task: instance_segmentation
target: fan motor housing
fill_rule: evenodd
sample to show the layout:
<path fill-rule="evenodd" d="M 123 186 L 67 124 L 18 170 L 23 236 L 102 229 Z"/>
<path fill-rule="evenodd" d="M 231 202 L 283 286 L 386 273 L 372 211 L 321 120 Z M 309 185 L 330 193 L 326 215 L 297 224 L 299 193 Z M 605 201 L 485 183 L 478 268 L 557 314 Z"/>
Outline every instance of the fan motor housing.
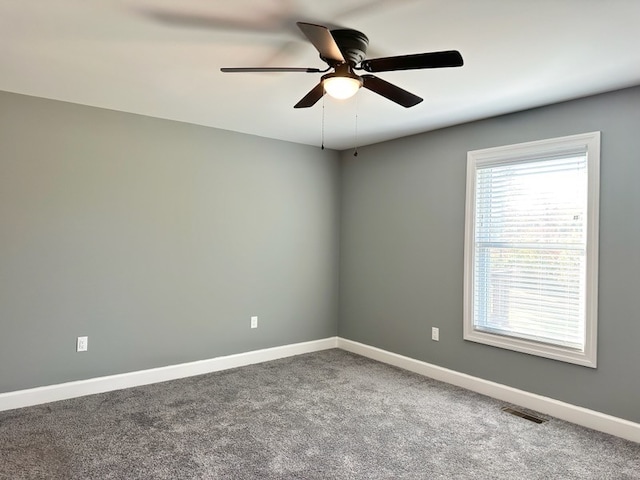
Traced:
<path fill-rule="evenodd" d="M 357 65 L 365 59 L 369 40 L 367 36 L 361 32 L 351 29 L 337 29 L 331 30 L 331 34 L 347 62 L 353 66 Z"/>

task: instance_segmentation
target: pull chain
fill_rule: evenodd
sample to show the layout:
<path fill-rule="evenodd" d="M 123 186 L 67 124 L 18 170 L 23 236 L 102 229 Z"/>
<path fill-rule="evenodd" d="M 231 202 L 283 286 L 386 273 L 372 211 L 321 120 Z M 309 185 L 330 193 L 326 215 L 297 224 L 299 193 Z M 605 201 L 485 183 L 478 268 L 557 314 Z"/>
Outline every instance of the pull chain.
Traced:
<path fill-rule="evenodd" d="M 322 100 L 322 110 L 321 131 L 321 150 L 325 149 L 324 143 L 325 117 L 325 100 L 323 95 Z"/>
<path fill-rule="evenodd" d="M 355 145 L 354 152 L 353 156 L 356 157 L 358 156 L 358 113 L 359 107 L 358 109 L 359 104 L 358 99 L 358 95 L 356 95 L 355 101 L 356 105 L 355 126 Z"/>

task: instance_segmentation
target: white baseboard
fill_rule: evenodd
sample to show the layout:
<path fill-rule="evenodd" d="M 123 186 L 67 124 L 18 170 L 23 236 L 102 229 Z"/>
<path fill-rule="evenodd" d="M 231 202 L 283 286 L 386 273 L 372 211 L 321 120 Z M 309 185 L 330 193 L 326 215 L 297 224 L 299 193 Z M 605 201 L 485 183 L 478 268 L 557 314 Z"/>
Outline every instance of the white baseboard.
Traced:
<path fill-rule="evenodd" d="M 14 409 L 83 396 L 139 386 L 214 372 L 278 359 L 337 347 L 337 337 L 264 349 L 210 359 L 163 367 L 58 384 L 5 393 L 0 394 L 0 411 Z"/>
<path fill-rule="evenodd" d="M 339 337 L 338 342 L 338 348 L 441 381 L 461 387 L 503 401 L 533 410 L 576 424 L 636 442 L 640 442 L 640 424 L 623 419 L 514 388 L 434 365 Z"/>
<path fill-rule="evenodd" d="M 360 343 L 338 337 L 331 337 L 326 339 L 276 347 L 181 364 L 41 387 L 0 394 L 0 411 L 8 410 L 100 393 L 204 374 L 332 348 L 338 348 L 482 394 L 586 427 L 640 443 L 640 424 L 493 382 L 410 358 Z"/>

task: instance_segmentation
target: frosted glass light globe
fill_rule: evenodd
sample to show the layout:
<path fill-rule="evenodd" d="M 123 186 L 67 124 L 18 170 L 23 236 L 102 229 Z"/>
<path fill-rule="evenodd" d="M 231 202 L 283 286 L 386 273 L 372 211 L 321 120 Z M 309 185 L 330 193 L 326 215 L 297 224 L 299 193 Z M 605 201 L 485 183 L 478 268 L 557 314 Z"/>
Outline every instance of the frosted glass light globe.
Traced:
<path fill-rule="evenodd" d="M 323 83 L 324 88 L 327 94 L 336 99 L 346 99 L 352 97 L 358 90 L 361 86 L 361 82 L 359 79 L 350 77 L 334 76 L 325 79 Z"/>

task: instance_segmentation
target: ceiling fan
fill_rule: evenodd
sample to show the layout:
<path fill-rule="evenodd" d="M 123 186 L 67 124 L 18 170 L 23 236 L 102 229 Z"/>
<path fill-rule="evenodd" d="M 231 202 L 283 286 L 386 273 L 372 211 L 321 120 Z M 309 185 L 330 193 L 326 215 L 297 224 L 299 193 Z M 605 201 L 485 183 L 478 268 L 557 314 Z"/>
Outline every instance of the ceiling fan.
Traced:
<path fill-rule="evenodd" d="M 404 70 L 452 67 L 463 66 L 463 59 L 459 51 L 454 50 L 366 59 L 366 52 L 369 42 L 367 35 L 352 29 L 336 29 L 330 30 L 325 26 L 302 22 L 297 22 L 298 27 L 318 51 L 322 60 L 329 65 L 327 69 L 286 67 L 225 67 L 220 70 L 227 73 L 266 72 L 286 72 L 323 73 L 320 82 L 293 107 L 296 108 L 307 108 L 316 104 L 326 93 L 335 98 L 344 99 L 352 97 L 362 86 L 406 108 L 412 107 L 423 101 L 423 99 L 399 87 L 371 74 L 358 75 L 353 71 L 360 70 L 371 73 Z"/>

